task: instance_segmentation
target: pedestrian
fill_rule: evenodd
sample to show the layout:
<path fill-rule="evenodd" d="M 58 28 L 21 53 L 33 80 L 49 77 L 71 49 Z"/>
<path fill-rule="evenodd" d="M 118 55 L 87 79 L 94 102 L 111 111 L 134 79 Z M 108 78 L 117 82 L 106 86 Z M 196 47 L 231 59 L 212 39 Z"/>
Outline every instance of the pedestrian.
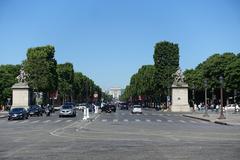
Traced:
<path fill-rule="evenodd" d="M 217 103 L 216 107 L 216 111 L 217 113 L 219 109 L 219 105 Z"/>

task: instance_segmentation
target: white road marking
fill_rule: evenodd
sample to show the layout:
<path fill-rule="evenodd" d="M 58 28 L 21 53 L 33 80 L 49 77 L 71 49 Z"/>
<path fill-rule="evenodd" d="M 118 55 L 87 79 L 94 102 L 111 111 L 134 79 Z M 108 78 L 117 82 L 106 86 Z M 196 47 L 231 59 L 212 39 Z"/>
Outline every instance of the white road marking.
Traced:
<path fill-rule="evenodd" d="M 68 120 L 65 122 L 71 122 L 73 120 Z"/>
<path fill-rule="evenodd" d="M 57 120 L 53 123 L 57 123 L 61 121 L 63 120 Z"/>
<path fill-rule="evenodd" d="M 113 119 L 113 122 L 118 122 L 118 119 Z"/>
<path fill-rule="evenodd" d="M 140 120 L 139 119 L 135 119 L 136 122 L 140 122 Z"/>
<path fill-rule="evenodd" d="M 128 122 L 128 119 L 125 119 L 122 121 L 127 122 Z"/>
<path fill-rule="evenodd" d="M 162 120 L 158 119 L 157 118 L 157 122 L 162 122 Z"/>
<path fill-rule="evenodd" d="M 185 121 L 181 120 L 180 121 L 180 122 L 185 123 L 187 123 Z"/>
<path fill-rule="evenodd" d="M 198 122 L 194 121 L 190 121 L 191 123 L 195 123 L 196 124 Z"/>
<path fill-rule="evenodd" d="M 14 124 L 20 121 L 9 121 L 9 123 Z"/>
<path fill-rule="evenodd" d="M 101 121 L 103 122 L 107 122 L 107 119 L 102 119 Z"/>
<path fill-rule="evenodd" d="M 174 122 L 172 120 L 168 120 L 167 122 Z"/>
<path fill-rule="evenodd" d="M 45 120 L 47 121 L 43 121 L 43 123 L 47 123 L 51 121 L 52 120 Z"/>
<path fill-rule="evenodd" d="M 146 119 L 146 122 L 151 122 L 151 120 L 150 119 Z"/>
<path fill-rule="evenodd" d="M 40 121 L 38 120 L 34 121 L 32 121 L 31 124 L 38 123 Z"/>
<path fill-rule="evenodd" d="M 21 124 L 29 122 L 29 120 L 25 120 L 21 122 L 18 122 Z"/>

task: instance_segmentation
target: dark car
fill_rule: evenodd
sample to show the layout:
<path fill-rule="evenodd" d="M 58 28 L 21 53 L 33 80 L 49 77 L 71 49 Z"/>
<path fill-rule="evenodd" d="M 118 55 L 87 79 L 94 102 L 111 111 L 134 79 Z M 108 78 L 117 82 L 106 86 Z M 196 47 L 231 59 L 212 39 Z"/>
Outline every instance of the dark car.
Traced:
<path fill-rule="evenodd" d="M 119 106 L 120 110 L 128 110 L 128 104 L 126 103 L 119 103 Z"/>
<path fill-rule="evenodd" d="M 34 115 L 38 116 L 42 116 L 43 114 L 43 110 L 40 106 L 36 105 L 32 105 L 32 107 L 31 105 L 28 111 L 30 116 L 34 116 Z"/>
<path fill-rule="evenodd" d="M 112 104 L 109 105 L 109 106 L 111 110 L 111 111 L 116 112 L 116 106 Z"/>
<path fill-rule="evenodd" d="M 102 112 L 111 113 L 112 109 L 111 111 L 110 105 L 106 104 L 101 108 L 101 110 Z"/>
<path fill-rule="evenodd" d="M 19 108 L 21 107 L 17 108 L 13 108 L 9 111 L 8 120 L 21 119 L 28 119 L 28 113 L 26 109 L 24 108 Z"/>

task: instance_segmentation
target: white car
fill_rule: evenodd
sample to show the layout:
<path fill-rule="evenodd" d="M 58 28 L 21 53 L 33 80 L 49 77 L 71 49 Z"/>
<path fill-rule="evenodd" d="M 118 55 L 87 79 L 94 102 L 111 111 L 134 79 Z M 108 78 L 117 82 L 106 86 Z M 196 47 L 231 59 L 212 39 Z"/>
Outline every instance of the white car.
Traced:
<path fill-rule="evenodd" d="M 238 104 L 229 104 L 222 109 L 225 111 L 235 111 L 235 108 L 238 113 L 240 110 L 240 108 Z"/>
<path fill-rule="evenodd" d="M 141 105 L 133 105 L 132 114 L 133 114 L 137 113 L 142 114 L 142 110 Z"/>

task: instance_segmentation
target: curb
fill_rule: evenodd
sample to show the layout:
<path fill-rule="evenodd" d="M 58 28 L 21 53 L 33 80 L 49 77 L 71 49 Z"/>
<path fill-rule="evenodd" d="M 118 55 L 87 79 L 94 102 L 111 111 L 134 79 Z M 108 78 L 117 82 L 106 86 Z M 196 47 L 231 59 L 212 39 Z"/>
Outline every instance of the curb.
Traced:
<path fill-rule="evenodd" d="M 198 119 L 204 121 L 211 122 L 209 119 L 201 118 L 187 115 L 182 115 L 185 117 L 196 119 Z"/>
<path fill-rule="evenodd" d="M 225 125 L 231 125 L 231 124 L 224 122 L 216 121 L 212 121 L 208 119 L 196 117 L 187 115 L 182 115 L 185 117 L 196 119 L 209 122 L 212 122 L 216 124 Z"/>
<path fill-rule="evenodd" d="M 214 123 L 222 125 L 231 125 L 227 123 L 225 123 L 227 122 L 214 121 Z"/>

